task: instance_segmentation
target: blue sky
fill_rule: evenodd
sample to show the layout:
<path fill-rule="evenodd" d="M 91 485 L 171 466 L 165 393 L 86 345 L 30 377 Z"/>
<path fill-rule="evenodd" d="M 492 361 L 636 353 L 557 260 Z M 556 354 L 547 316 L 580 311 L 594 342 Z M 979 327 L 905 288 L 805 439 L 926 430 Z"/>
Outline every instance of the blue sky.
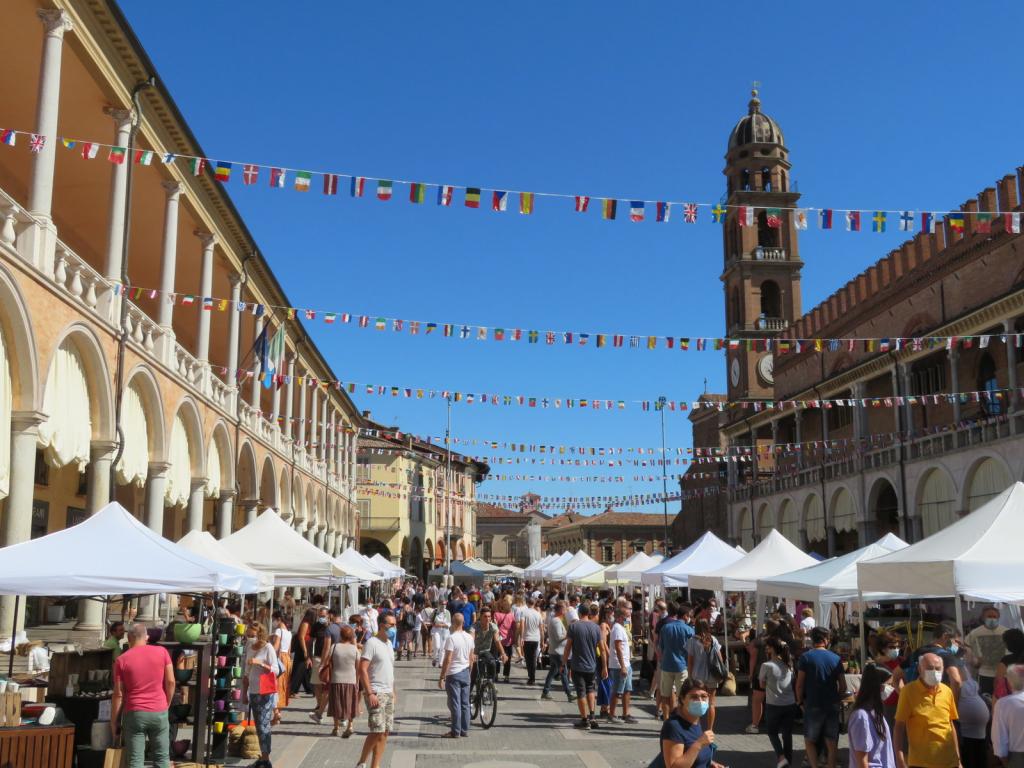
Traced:
<path fill-rule="evenodd" d="M 255 2 L 247 4 L 180 2 L 175 13 L 143 0 L 121 0 L 126 14 L 208 156 L 385 178 L 635 199 L 717 201 L 724 192 L 723 158 L 730 129 L 745 112 L 752 80 L 760 80 L 763 110 L 781 123 L 804 205 L 835 208 L 944 210 L 957 205 L 1020 164 L 1018 131 L 1024 107 L 1012 97 L 1024 5 L 980 1 L 955 21 L 926 2 L 848 6 L 795 2 L 782 5 L 582 2 L 481 4 Z M 510 328 L 688 336 L 719 336 L 724 329 L 721 232 L 703 209 L 698 225 L 646 223 L 601 220 L 596 204 L 586 216 L 573 213 L 571 201 L 538 198 L 534 215 L 504 214 L 463 208 L 460 193 L 450 209 L 410 204 L 403 184 L 391 202 L 320 195 L 318 177 L 310 194 L 241 185 L 237 172 L 229 190 L 293 304 L 362 314 Z M 687 400 L 725 387 L 723 353 L 605 349 L 483 342 L 378 332 L 316 322 L 311 332 L 341 379 L 378 384 L 546 397 Z M 660 441 L 659 415 L 632 408 L 613 412 L 459 405 L 453 407 L 454 435 L 532 443 L 655 447 Z M 900 233 L 816 232 L 801 234 L 805 311 L 901 242 Z M 421 434 L 444 434 L 443 400 L 407 400 L 355 394 L 355 402 L 378 420 Z M 658 492 L 661 483 L 488 482 L 480 492 L 583 496 Z M 521 467 L 523 473 L 633 476 L 639 469 Z M 690 423 L 677 412 L 666 417 L 669 446 L 689 446 Z"/>

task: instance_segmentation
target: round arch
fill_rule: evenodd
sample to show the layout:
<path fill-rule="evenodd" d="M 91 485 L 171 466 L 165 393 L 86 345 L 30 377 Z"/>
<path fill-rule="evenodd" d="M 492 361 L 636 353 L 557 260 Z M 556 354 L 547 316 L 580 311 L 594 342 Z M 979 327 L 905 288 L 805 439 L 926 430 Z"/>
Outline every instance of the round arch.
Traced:
<path fill-rule="evenodd" d="M 467 559 L 465 542 L 461 538 L 457 543 L 456 547 L 457 557 L 458 560 L 463 561 Z"/>
<path fill-rule="evenodd" d="M 805 500 L 803 507 L 800 528 L 805 532 L 808 548 L 818 550 L 827 547 L 826 523 L 825 512 L 821 497 L 815 493 L 811 493 Z"/>
<path fill-rule="evenodd" d="M 436 558 L 434 546 L 429 538 L 424 542 L 423 555 L 425 562 L 425 570 L 428 571 L 433 568 L 436 563 Z M 427 575 L 424 572 L 424 577 Z"/>
<path fill-rule="evenodd" d="M 966 474 L 962 487 L 962 496 L 960 508 L 968 512 L 973 511 L 992 498 L 1001 493 L 1012 484 L 1012 474 L 1010 469 L 1003 458 L 997 454 L 992 454 L 981 457 L 975 461 Z"/>
<path fill-rule="evenodd" d="M 206 477 L 206 467 L 202 424 L 197 406 L 190 396 L 185 396 L 176 409 L 170 432 L 166 455 L 169 466 L 165 495 L 165 500 L 169 506 L 184 506 L 188 504 L 193 479 Z"/>
<path fill-rule="evenodd" d="M 41 397 L 40 366 L 31 318 L 17 283 L 11 274 L 4 266 L 0 264 L 0 333 L 3 339 L 10 379 L 11 407 L 13 411 L 40 411 Z"/>
<path fill-rule="evenodd" d="M 114 439 L 113 400 L 110 376 L 100 342 L 92 329 L 80 323 L 74 323 L 66 328 L 56 342 L 48 365 L 41 410 L 49 416 L 39 427 L 39 442 L 49 463 L 55 467 L 76 464 L 81 472 L 89 462 L 90 442 L 94 440 L 110 441 Z M 83 425 L 82 408 L 88 409 L 88 423 Z"/>
<path fill-rule="evenodd" d="M 753 536 L 753 522 L 750 508 L 742 507 L 738 512 L 736 529 L 738 534 L 737 538 L 739 543 L 745 550 L 749 551 L 754 547 Z"/>
<path fill-rule="evenodd" d="M 359 552 L 367 557 L 371 557 L 375 554 L 381 554 L 385 559 L 391 560 L 391 552 L 387 545 L 383 542 L 374 538 L 363 537 L 359 546 Z"/>
<path fill-rule="evenodd" d="M 140 364 L 128 374 L 122 396 L 122 429 L 124 436 L 124 448 L 116 469 L 118 484 L 144 486 L 148 476 L 149 462 L 165 462 L 167 441 L 161 395 L 156 377 L 148 367 Z"/>
<path fill-rule="evenodd" d="M 292 523 L 293 527 L 300 521 L 305 519 L 304 497 L 302 483 L 301 479 L 296 479 L 292 486 L 291 495 L 291 499 Z"/>
<path fill-rule="evenodd" d="M 775 516 L 771 507 L 767 502 L 760 504 L 757 516 L 755 534 L 757 540 L 759 541 L 768 535 L 769 533 L 776 525 Z"/>
<path fill-rule="evenodd" d="M 859 517 L 854 497 L 846 486 L 841 485 L 833 492 L 828 514 L 828 523 L 835 530 L 834 549 L 834 554 L 844 554 L 857 548 L 858 541 L 857 526 Z"/>
<path fill-rule="evenodd" d="M 876 539 L 880 538 L 889 533 L 899 534 L 899 519 L 901 514 L 899 497 L 894 486 L 888 477 L 879 477 L 873 483 L 868 493 L 867 514 L 866 518 Z"/>
<path fill-rule="evenodd" d="M 237 485 L 240 501 L 246 501 L 257 498 L 256 456 L 250 440 L 244 440 L 240 448 L 239 453 L 237 472 Z"/>
<path fill-rule="evenodd" d="M 259 497 L 263 508 L 271 507 L 276 510 L 280 511 L 280 506 L 276 473 L 272 456 L 267 455 L 263 462 L 260 478 Z"/>
<path fill-rule="evenodd" d="M 784 498 L 780 505 L 778 515 L 778 530 L 792 543 L 800 547 L 800 524 L 799 515 L 796 506 L 790 498 Z"/>
<path fill-rule="evenodd" d="M 927 470 L 922 476 L 918 484 L 916 506 L 918 515 L 921 519 L 921 533 L 926 537 L 955 521 L 957 496 L 953 481 L 948 472 L 941 466 L 936 466 Z"/>
<path fill-rule="evenodd" d="M 223 421 L 218 419 L 213 429 L 206 455 L 206 494 L 208 498 L 216 498 L 224 491 L 233 491 L 235 487 L 235 475 L 231 437 L 226 425 Z"/>

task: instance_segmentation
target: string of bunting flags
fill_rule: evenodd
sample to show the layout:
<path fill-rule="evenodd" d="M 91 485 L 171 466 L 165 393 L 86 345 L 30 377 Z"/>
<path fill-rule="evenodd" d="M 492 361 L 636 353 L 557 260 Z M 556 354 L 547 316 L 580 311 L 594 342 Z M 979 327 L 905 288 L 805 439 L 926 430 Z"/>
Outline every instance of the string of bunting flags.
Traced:
<path fill-rule="evenodd" d="M 530 502 L 540 508 L 559 509 L 608 508 L 651 505 L 679 501 L 691 498 L 717 496 L 720 491 L 719 486 L 709 486 L 705 488 L 667 494 L 637 494 L 601 496 L 539 496 Z M 496 494 L 477 494 L 477 501 L 495 504 L 517 504 L 522 501 L 522 495 Z"/>
<path fill-rule="evenodd" d="M 781 227 L 785 216 L 792 215 L 796 229 L 807 229 L 809 219 L 815 218 L 819 229 L 832 230 L 834 222 L 844 221 L 846 231 L 886 232 L 892 217 L 900 231 L 912 232 L 917 224 L 922 231 L 935 232 L 941 215 L 954 231 L 991 232 L 993 222 L 1001 217 L 1006 233 L 1020 233 L 1021 213 L 1010 211 L 987 211 L 966 213 L 962 211 L 866 210 L 806 207 L 802 208 L 734 206 L 722 203 L 675 201 L 514 190 L 375 177 L 344 172 L 309 170 L 260 163 L 215 159 L 175 153 L 159 153 L 137 148 L 129 159 L 127 147 L 63 136 L 56 138 L 65 149 L 79 153 L 84 160 L 94 160 L 104 151 L 109 162 L 120 165 L 128 162 L 148 167 L 156 161 L 165 166 L 181 162 L 194 177 L 210 173 L 218 183 L 227 184 L 240 176 L 243 187 L 265 183 L 276 190 L 290 187 L 299 192 L 310 192 L 317 178 L 324 195 L 335 196 L 347 186 L 351 197 L 362 198 L 372 191 L 377 199 L 385 202 L 394 199 L 396 184 L 406 188 L 408 202 L 422 205 L 432 198 L 439 207 L 452 207 L 457 192 L 461 194 L 464 207 L 472 209 L 487 207 L 496 212 L 515 210 L 524 215 L 533 214 L 538 199 L 571 201 L 575 213 L 587 213 L 592 202 L 604 220 L 615 220 L 621 204 L 631 222 L 651 221 L 665 223 L 676 220 L 690 225 L 709 218 L 712 223 L 723 223 L 729 211 L 735 209 L 740 226 L 756 226 L 759 210 L 765 211 L 768 227 Z M 19 137 L 26 138 L 30 152 L 41 153 L 48 140 L 48 136 L 21 130 L 0 128 L 0 144 L 15 147 Z"/>
<path fill-rule="evenodd" d="M 289 320 L 298 317 L 312 322 L 319 318 L 327 325 L 351 325 L 364 329 L 468 340 L 595 348 L 697 351 L 772 351 L 781 355 L 790 354 L 863 351 L 867 353 L 912 350 L 988 348 L 993 341 L 1024 346 L 1024 333 L 948 336 L 805 338 L 788 338 L 772 336 L 735 338 L 564 331 L 545 331 L 523 328 L 504 328 L 433 321 L 413 320 L 317 309 L 277 306 L 244 301 L 234 302 L 227 298 L 163 292 L 162 290 L 113 282 L 114 295 L 125 295 L 131 300 L 146 298 L 153 300 L 163 295 L 169 304 L 198 307 L 208 311 L 236 311 L 262 317 L 269 311 L 281 311 Z"/>

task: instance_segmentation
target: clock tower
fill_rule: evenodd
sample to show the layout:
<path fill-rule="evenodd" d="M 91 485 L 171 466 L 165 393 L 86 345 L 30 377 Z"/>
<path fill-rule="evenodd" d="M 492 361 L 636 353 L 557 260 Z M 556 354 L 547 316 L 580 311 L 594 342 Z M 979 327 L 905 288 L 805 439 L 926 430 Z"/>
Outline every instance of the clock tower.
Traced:
<path fill-rule="evenodd" d="M 750 399 L 774 399 L 773 354 L 763 341 L 784 332 L 801 314 L 800 271 L 802 265 L 798 250 L 797 192 L 791 191 L 790 164 L 781 129 L 774 120 L 762 112 L 758 91 L 754 90 L 748 106 L 748 114 L 738 121 L 729 138 L 724 173 L 727 179 L 727 212 L 723 228 L 724 246 L 724 268 L 721 278 L 725 292 L 726 334 L 731 340 L 739 340 L 739 348 L 727 350 L 728 400 L 735 401 Z"/>

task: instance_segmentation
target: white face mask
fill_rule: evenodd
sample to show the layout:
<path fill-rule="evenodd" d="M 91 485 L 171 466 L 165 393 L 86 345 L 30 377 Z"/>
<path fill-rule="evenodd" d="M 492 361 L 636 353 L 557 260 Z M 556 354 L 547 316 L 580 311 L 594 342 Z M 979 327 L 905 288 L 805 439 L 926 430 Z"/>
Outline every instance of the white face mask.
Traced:
<path fill-rule="evenodd" d="M 881 693 L 883 702 L 887 700 L 895 691 L 895 689 L 892 685 L 888 684 L 884 684 Z"/>
<path fill-rule="evenodd" d="M 938 670 L 929 669 L 921 671 L 921 678 L 924 684 L 929 687 L 933 687 L 939 684 L 941 681 L 942 672 Z"/>

